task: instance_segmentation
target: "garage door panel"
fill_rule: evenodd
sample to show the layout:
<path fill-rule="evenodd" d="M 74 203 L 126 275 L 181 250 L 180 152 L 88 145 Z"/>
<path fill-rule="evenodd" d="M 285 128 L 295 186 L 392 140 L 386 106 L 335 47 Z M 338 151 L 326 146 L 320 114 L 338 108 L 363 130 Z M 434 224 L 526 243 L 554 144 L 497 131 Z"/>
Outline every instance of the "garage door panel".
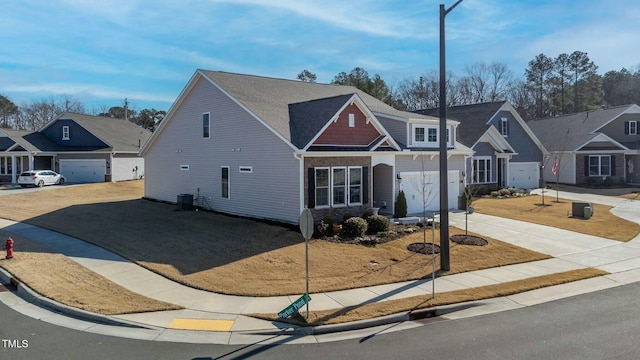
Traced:
<path fill-rule="evenodd" d="M 509 181 L 508 185 L 511 187 L 520 188 L 530 189 L 537 188 L 539 183 L 539 168 L 537 163 L 509 163 Z"/>
<path fill-rule="evenodd" d="M 428 171 L 423 174 L 420 172 L 407 172 L 399 173 L 402 179 L 400 187 L 405 193 L 407 200 L 407 214 L 417 214 L 422 213 L 424 207 L 429 211 L 438 211 L 440 208 L 440 185 L 439 172 L 435 171 Z M 448 176 L 448 189 L 449 193 L 448 202 L 449 208 L 456 208 L 459 194 L 459 171 L 449 171 Z M 421 185 L 424 181 L 424 187 Z"/>
<path fill-rule="evenodd" d="M 88 183 L 103 182 L 105 181 L 106 167 L 106 161 L 98 159 L 60 159 L 60 173 L 65 176 L 67 182 L 78 183 Z"/>

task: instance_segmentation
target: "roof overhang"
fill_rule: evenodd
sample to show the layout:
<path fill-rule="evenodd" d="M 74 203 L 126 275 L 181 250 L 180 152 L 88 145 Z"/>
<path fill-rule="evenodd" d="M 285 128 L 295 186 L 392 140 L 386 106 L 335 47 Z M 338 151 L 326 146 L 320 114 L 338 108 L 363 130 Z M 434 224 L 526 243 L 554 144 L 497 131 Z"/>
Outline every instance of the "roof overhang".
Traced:
<path fill-rule="evenodd" d="M 504 153 L 517 154 L 513 148 L 509 143 L 500 133 L 495 127 L 491 126 L 480 137 L 472 147 L 475 148 L 478 143 L 483 142 L 487 142 L 495 149 L 497 153 Z"/>

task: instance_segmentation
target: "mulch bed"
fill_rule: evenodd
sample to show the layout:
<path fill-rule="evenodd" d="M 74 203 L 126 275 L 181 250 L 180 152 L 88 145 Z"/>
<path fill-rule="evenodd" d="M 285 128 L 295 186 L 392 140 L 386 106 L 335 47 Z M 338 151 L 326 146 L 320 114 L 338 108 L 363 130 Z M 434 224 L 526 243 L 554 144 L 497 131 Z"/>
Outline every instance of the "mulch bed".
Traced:
<path fill-rule="evenodd" d="M 440 252 L 440 247 L 437 245 L 433 245 L 430 243 L 412 243 L 407 246 L 407 249 L 410 251 L 427 255 L 435 254 L 439 254 Z"/>
<path fill-rule="evenodd" d="M 455 243 L 462 245 L 484 246 L 488 244 L 488 241 L 480 237 L 469 235 L 460 234 L 456 235 L 452 235 L 450 239 Z"/>

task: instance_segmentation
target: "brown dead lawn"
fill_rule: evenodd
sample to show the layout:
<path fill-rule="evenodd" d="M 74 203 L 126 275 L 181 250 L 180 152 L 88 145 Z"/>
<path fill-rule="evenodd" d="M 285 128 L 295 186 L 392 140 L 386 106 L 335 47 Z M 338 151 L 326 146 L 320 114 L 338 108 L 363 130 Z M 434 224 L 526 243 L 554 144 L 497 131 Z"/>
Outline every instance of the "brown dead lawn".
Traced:
<path fill-rule="evenodd" d="M 612 207 L 595 203 L 593 215 L 590 219 L 572 218 L 572 201 L 560 198 L 558 202 L 555 196 L 546 195 L 543 206 L 542 197 L 537 195 L 523 197 L 509 198 L 480 198 L 473 201 L 474 210 L 479 213 L 540 224 L 619 241 L 628 241 L 635 237 L 640 231 L 640 225 L 615 216 L 610 211 Z"/>
<path fill-rule="evenodd" d="M 0 202 L 10 202 L 20 206 L 0 206 L 0 217 L 25 222 L 64 233 L 106 248 L 171 279 L 196 288 L 227 294 L 265 296 L 296 294 L 303 292 L 305 284 L 305 261 L 304 240 L 296 229 L 202 211 L 175 211 L 175 206 L 141 199 L 143 182 L 139 181 L 84 185 L 34 193 L 1 196 Z M 315 240 L 309 242 L 310 292 L 320 292 L 362 287 L 422 278 L 430 275 L 433 267 L 431 256 L 414 253 L 407 250 L 407 244 L 423 241 L 423 232 L 418 232 L 402 238 L 372 247 Z M 544 259 L 548 256 L 485 237 L 490 245 L 481 247 L 451 244 L 451 273 L 455 273 Z M 460 233 L 461 229 L 451 228 L 450 234 Z M 439 243 L 439 234 L 436 230 L 434 242 Z M 430 242 L 432 235 L 429 229 L 426 241 Z M 436 256 L 436 270 L 440 267 Z M 21 249 L 18 241 L 16 249 Z"/>
<path fill-rule="evenodd" d="M 0 230 L 0 238 L 5 239 L 10 236 L 19 244 L 19 250 L 15 252 L 15 257 L 9 260 L 1 259 L 0 265 L 12 274 L 15 278 L 24 283 L 38 293 L 66 305 L 92 312 L 108 315 L 180 309 L 183 307 L 148 298 L 128 290 L 89 270 L 66 257 L 39 243 L 6 231 Z"/>
<path fill-rule="evenodd" d="M 509 282 L 505 283 L 449 292 L 439 293 L 434 296 L 428 295 L 415 296 L 402 299 L 353 306 L 337 309 L 318 311 L 310 311 L 307 320 L 302 317 L 307 314 L 303 308 L 298 316 L 293 316 L 287 319 L 279 319 L 277 314 L 253 314 L 252 316 L 266 320 L 292 323 L 298 325 L 305 325 L 316 326 L 342 323 L 355 321 L 430 308 L 446 305 L 510 295 L 541 288 L 600 276 L 607 275 L 607 272 L 592 268 L 581 269 Z"/>

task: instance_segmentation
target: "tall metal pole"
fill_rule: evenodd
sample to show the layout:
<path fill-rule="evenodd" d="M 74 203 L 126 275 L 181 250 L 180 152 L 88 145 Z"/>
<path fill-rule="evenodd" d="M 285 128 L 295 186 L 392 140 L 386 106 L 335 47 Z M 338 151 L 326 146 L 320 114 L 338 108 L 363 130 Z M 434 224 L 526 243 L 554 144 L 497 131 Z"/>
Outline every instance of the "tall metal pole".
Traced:
<path fill-rule="evenodd" d="M 440 4 L 440 76 L 439 117 L 440 127 L 439 125 L 440 146 L 439 150 L 440 194 L 440 247 L 441 270 L 446 271 L 450 270 L 449 224 L 448 187 L 447 141 L 446 106 L 446 72 L 445 49 L 445 16 L 457 6 L 463 0 L 459 0 L 446 11 L 444 4 Z"/>

